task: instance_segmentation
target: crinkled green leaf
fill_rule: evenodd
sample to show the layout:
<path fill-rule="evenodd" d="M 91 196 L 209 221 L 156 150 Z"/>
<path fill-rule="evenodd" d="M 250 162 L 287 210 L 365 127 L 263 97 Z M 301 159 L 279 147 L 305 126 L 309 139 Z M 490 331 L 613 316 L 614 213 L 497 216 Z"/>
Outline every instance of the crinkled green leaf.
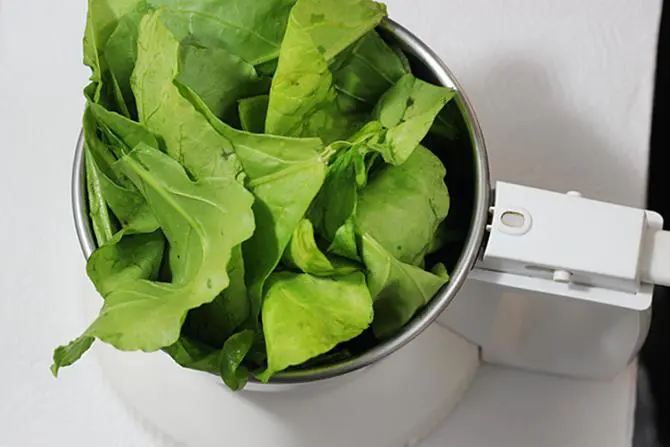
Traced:
<path fill-rule="evenodd" d="M 99 293 L 105 297 L 125 284 L 141 279 L 156 280 L 163 256 L 165 240 L 161 232 L 157 231 L 153 233 L 138 235 L 128 235 L 116 243 L 104 245 L 93 252 L 87 263 L 87 273 Z"/>
<path fill-rule="evenodd" d="M 84 158 L 86 174 L 86 179 L 88 202 L 89 216 L 91 220 L 92 227 L 98 246 L 107 243 L 113 236 L 115 232 L 109 213 L 105 199 L 102 192 L 101 173 L 97 165 L 95 164 L 94 157 L 88 145 L 85 145 Z"/>
<path fill-rule="evenodd" d="M 151 234 L 125 237 L 117 241 L 111 242 L 96 250 L 89 259 L 87 265 L 88 275 L 101 295 L 105 297 L 113 290 L 127 282 L 155 279 L 158 272 L 164 249 L 164 239 L 160 232 Z M 65 346 L 58 347 L 54 352 L 53 358 L 52 373 L 57 376 L 60 368 L 72 365 L 89 349 L 96 337 L 84 334 Z"/>
<path fill-rule="evenodd" d="M 298 0 L 291 12 L 290 19 L 282 45 L 277 70 L 272 81 L 265 129 L 267 133 L 291 136 L 319 136 L 327 142 L 349 136 L 361 123 L 361 117 L 353 117 L 342 113 L 337 103 L 337 95 L 329 65 L 332 60 L 346 48 L 375 27 L 387 15 L 385 6 L 370 0 L 347 0 L 336 2 L 325 0 Z"/>
<path fill-rule="evenodd" d="M 455 92 L 449 88 L 437 86 L 418 79 L 408 73 L 400 79 L 395 85 L 384 94 L 376 106 L 373 115 L 384 127 L 385 131 L 374 145 L 388 163 L 398 165 L 405 162 L 429 131 L 436 117 L 447 102 L 453 98 Z"/>
<path fill-rule="evenodd" d="M 251 330 L 244 330 L 229 337 L 225 342 L 220 354 L 220 366 L 219 373 L 223 381 L 231 390 L 236 391 L 241 390 L 246 384 L 248 380 L 249 372 L 248 368 L 242 364 L 251 349 L 255 340 L 255 333 Z"/>
<path fill-rule="evenodd" d="M 356 261 L 360 261 L 360 256 L 358 248 L 357 237 L 355 226 L 355 219 L 353 215 L 335 232 L 335 237 L 328 248 L 328 252 Z"/>
<path fill-rule="evenodd" d="M 229 286 L 211 302 L 190 311 L 184 326 L 184 331 L 201 341 L 218 348 L 222 346 L 226 339 L 248 318 L 249 310 L 248 292 L 245 282 L 245 276 L 244 261 L 241 246 L 237 246 L 233 250 L 228 267 L 228 275 L 230 279 Z"/>
<path fill-rule="evenodd" d="M 219 375 L 220 361 L 220 351 L 189 337 L 181 336 L 175 343 L 163 349 L 176 363 L 183 367 L 199 371 L 207 372 Z"/>
<path fill-rule="evenodd" d="M 231 112 L 235 112 L 234 107 L 239 99 L 260 94 L 269 89 L 269 82 L 262 79 L 258 76 L 254 67 L 238 56 L 226 50 L 218 48 L 205 48 L 189 45 L 181 45 L 179 67 L 176 80 L 179 84 L 187 86 L 198 95 L 213 113 L 219 117 L 231 121 Z"/>
<path fill-rule="evenodd" d="M 253 234 L 252 197 L 235 179 L 217 178 L 192 182 L 177 163 L 157 150 L 142 144 L 121 160 L 124 171 L 142 193 L 157 219 L 170 245 L 171 283 L 162 283 L 145 280 L 126 282 L 108 293 L 101 313 L 86 332 L 122 350 L 135 350 L 154 351 L 174 343 L 178 338 L 187 311 L 212 301 L 229 283 L 227 268 L 233 248 Z"/>
<path fill-rule="evenodd" d="M 417 265 L 427 253 L 438 227 L 448 214 L 450 203 L 449 193 L 444 181 L 445 169 L 440 160 L 426 148 L 419 146 L 403 165 L 397 166 L 390 165 L 381 169 L 361 192 L 356 211 L 356 226 L 360 234 L 369 234 L 396 259 L 409 264 Z"/>
<path fill-rule="evenodd" d="M 185 167 L 192 176 L 198 179 L 209 177 L 236 177 L 240 170 L 233 149 L 227 140 L 217 133 L 207 121 L 180 92 L 173 81 L 177 75 L 179 62 L 180 43 L 162 23 L 161 16 L 164 11 L 149 13 L 144 17 L 140 26 L 137 63 L 131 81 L 137 104 L 139 119 L 149 130 L 161 136 L 167 153 Z"/>
<path fill-rule="evenodd" d="M 269 279 L 262 312 L 262 320 L 267 352 L 267 369 L 259 376 L 259 380 L 268 381 L 272 375 L 291 366 L 300 364 L 307 360 L 328 352 L 338 344 L 356 337 L 369 326 L 373 318 L 373 308 L 372 299 L 366 285 L 365 275 L 360 272 L 331 278 L 321 278 L 306 274 L 298 274 L 283 272 L 274 274 Z"/>
<path fill-rule="evenodd" d="M 371 31 L 342 53 L 333 64 L 333 81 L 338 94 L 346 96 L 354 100 L 349 111 L 354 110 L 371 112 L 382 95 L 398 81 L 401 77 L 409 72 L 397 52 L 390 48 L 379 35 L 376 31 Z"/>
<path fill-rule="evenodd" d="M 248 179 L 247 188 L 255 195 L 253 210 L 256 222 L 256 229 L 252 238 L 244 243 L 243 248 L 250 302 L 250 323 L 255 326 L 260 309 L 265 281 L 278 264 L 295 228 L 304 216 L 310 204 L 323 184 L 326 172 L 326 161 L 322 155 L 323 143 L 317 138 L 292 138 L 269 135 L 254 134 L 236 130 L 217 119 L 201 100 L 192 92 L 184 92 L 221 135 L 227 138 L 242 164 Z"/>
<path fill-rule="evenodd" d="M 100 182 L 105 200 L 122 227 L 114 236 L 114 241 L 117 241 L 126 234 L 151 233 L 158 228 L 158 223 L 142 195 L 132 183 L 116 167 L 116 155 L 121 156 L 140 143 L 144 143 L 156 147 L 158 143 L 154 135 L 140 125 L 120 115 L 106 110 L 99 105 L 90 102 L 85 113 L 84 124 L 85 137 L 89 147 L 93 148 L 93 159 L 100 173 Z M 97 125 L 110 143 L 105 144 L 99 140 L 94 132 Z"/>
<path fill-rule="evenodd" d="M 84 49 L 84 63 L 92 69 L 91 80 L 94 86 L 90 97 L 93 102 L 100 102 L 116 109 L 129 116 L 129 114 L 118 79 L 110 71 L 103 51 L 110 37 L 118 25 L 121 18 L 138 10 L 144 6 L 144 0 L 89 0 L 86 26 L 83 43 Z"/>
<path fill-rule="evenodd" d="M 255 65 L 270 61 L 277 57 L 286 26 L 290 9 L 296 0 L 266 0 L 260 1 L 238 0 L 147 0 L 152 7 L 166 9 L 163 19 L 169 29 L 179 41 L 190 40 L 203 47 L 221 48 L 239 56 L 248 63 Z"/>
<path fill-rule="evenodd" d="M 94 341 L 94 337 L 86 336 L 81 336 L 72 341 L 67 345 L 57 347 L 53 354 L 53 363 L 51 367 L 52 374 L 57 378 L 60 368 L 69 366 L 76 362 L 90 348 Z"/>
<path fill-rule="evenodd" d="M 367 283 L 374 301 L 375 318 L 372 324 L 373 331 L 378 338 L 385 338 L 394 334 L 410 321 L 414 314 L 420 309 L 427 304 L 448 279 L 426 271 L 418 267 L 399 261 L 372 237 L 368 234 L 362 234 L 362 254 L 367 270 Z"/>
<path fill-rule="evenodd" d="M 114 88 L 118 90 L 117 97 L 122 98 L 129 117 L 136 118 L 136 112 L 135 99 L 131 89 L 130 80 L 137 58 L 137 44 L 139 32 L 139 25 L 143 16 L 148 12 L 147 3 L 143 0 L 136 3 L 137 7 L 130 11 L 119 19 L 116 27 L 107 40 L 104 46 L 104 58 L 111 74 L 111 78 L 115 84 Z"/>
<path fill-rule="evenodd" d="M 300 269 L 304 272 L 317 276 L 326 276 L 345 275 L 358 271 L 359 267 L 355 264 L 332 256 L 330 258 L 321 251 L 316 242 L 312 223 L 307 219 L 303 219 L 296 228 L 293 234 L 290 242 L 283 256 L 283 260 L 288 266 Z"/>
<path fill-rule="evenodd" d="M 366 182 L 365 161 L 366 152 L 365 147 L 356 145 L 338 152 L 329 168 L 324 184 L 310 210 L 310 218 L 323 236 L 328 240 L 333 240 L 337 231 L 354 212 L 358 198 L 358 189 Z"/>

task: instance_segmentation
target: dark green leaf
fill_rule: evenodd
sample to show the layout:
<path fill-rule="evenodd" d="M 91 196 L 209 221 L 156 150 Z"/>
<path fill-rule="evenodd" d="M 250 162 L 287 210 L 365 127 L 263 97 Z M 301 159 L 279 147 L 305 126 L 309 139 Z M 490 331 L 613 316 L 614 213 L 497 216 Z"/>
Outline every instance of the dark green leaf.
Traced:
<path fill-rule="evenodd" d="M 175 343 L 163 349 L 176 363 L 183 367 L 191 369 L 215 374 L 219 375 L 220 351 L 211 347 L 185 336 L 181 336 Z"/>
<path fill-rule="evenodd" d="M 220 355 L 220 375 L 225 384 L 233 391 L 241 390 L 246 384 L 248 379 L 249 373 L 248 369 L 242 364 L 245 358 L 249 353 L 254 343 L 255 337 L 254 331 L 250 330 L 245 330 L 233 335 L 225 342 Z"/>
<path fill-rule="evenodd" d="M 263 133 L 267 112 L 269 98 L 267 94 L 243 99 L 239 101 L 239 114 L 241 125 L 243 130 L 256 133 Z"/>
<path fill-rule="evenodd" d="M 220 48 L 204 48 L 188 45 L 182 45 L 180 52 L 179 72 L 175 80 L 180 84 L 186 86 L 198 95 L 213 113 L 219 117 L 230 119 L 231 110 L 239 99 L 263 93 L 269 88 L 269 83 L 259 78 L 253 65 L 246 62 L 238 56 Z"/>
<path fill-rule="evenodd" d="M 52 374 L 57 378 L 60 368 L 69 366 L 76 362 L 90 348 L 94 341 L 94 337 L 85 336 L 81 336 L 66 345 L 57 347 L 53 354 L 53 363 L 51 367 Z"/>

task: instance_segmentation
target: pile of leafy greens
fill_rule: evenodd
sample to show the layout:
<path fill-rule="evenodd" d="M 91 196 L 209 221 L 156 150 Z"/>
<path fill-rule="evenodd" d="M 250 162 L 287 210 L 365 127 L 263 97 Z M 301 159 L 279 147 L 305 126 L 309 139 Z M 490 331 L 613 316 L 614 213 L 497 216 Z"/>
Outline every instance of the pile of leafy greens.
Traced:
<path fill-rule="evenodd" d="M 346 358 L 350 342 L 362 337 L 382 340 L 396 334 L 449 279 L 441 263 L 426 270 L 425 257 L 440 246 L 440 228 L 449 211 L 450 200 L 442 162 L 421 144 L 454 92 L 415 78 L 404 55 L 375 31 L 387 14 L 385 5 L 367 0 L 90 0 L 84 44 L 84 61 L 92 70 L 84 116 L 84 150 L 88 208 L 98 248 L 89 258 L 86 272 L 105 301 L 99 315 L 80 337 L 54 351 L 53 374 L 77 361 L 97 338 L 123 351 L 164 351 L 183 367 L 219 374 L 231 389 L 241 389 L 250 376 L 266 382 L 277 372 Z"/>

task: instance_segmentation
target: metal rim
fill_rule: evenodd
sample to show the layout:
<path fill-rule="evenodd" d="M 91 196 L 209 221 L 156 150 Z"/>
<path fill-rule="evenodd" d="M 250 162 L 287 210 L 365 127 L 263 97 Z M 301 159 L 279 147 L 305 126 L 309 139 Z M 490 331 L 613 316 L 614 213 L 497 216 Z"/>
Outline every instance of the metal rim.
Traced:
<path fill-rule="evenodd" d="M 490 193 L 490 178 L 484 138 L 474 109 L 454 75 L 435 53 L 412 33 L 394 21 L 388 19 L 382 24 L 382 28 L 394 36 L 400 44 L 406 47 L 433 72 L 441 84 L 452 88 L 457 92 L 456 98 L 468 124 L 474 153 L 475 181 L 475 203 L 471 226 L 465 247 L 450 280 L 421 312 L 397 335 L 381 343 L 358 357 L 339 363 L 311 369 L 279 373 L 273 377 L 268 385 L 277 384 L 292 384 L 316 381 L 332 378 L 361 369 L 383 359 L 406 345 L 432 324 L 451 302 L 464 284 L 478 257 L 485 234 Z M 76 149 L 72 175 L 72 203 L 76 230 L 81 248 L 87 259 L 97 246 L 93 234 L 88 214 L 84 162 L 84 139 L 81 133 Z"/>

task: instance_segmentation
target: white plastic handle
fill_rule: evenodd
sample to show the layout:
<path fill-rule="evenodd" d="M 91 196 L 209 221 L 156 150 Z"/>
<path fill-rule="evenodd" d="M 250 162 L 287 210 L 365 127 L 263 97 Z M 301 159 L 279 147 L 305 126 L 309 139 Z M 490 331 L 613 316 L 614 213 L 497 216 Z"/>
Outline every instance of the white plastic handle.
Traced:
<path fill-rule="evenodd" d="M 641 256 L 641 280 L 644 282 L 657 285 L 670 286 L 670 232 L 659 230 L 654 231 L 649 231 L 646 236 L 646 241 Z"/>
<path fill-rule="evenodd" d="M 496 185 L 494 204 L 491 208 L 491 220 L 487 228 L 490 234 L 478 269 L 488 273 L 488 280 L 504 285 L 531 284 L 540 292 L 601 302 L 626 307 L 642 309 L 650 303 L 650 284 L 670 285 L 670 233 L 662 231 L 663 221 L 661 216 L 653 212 L 589 199 L 574 191 L 564 194 L 499 181 Z"/>

